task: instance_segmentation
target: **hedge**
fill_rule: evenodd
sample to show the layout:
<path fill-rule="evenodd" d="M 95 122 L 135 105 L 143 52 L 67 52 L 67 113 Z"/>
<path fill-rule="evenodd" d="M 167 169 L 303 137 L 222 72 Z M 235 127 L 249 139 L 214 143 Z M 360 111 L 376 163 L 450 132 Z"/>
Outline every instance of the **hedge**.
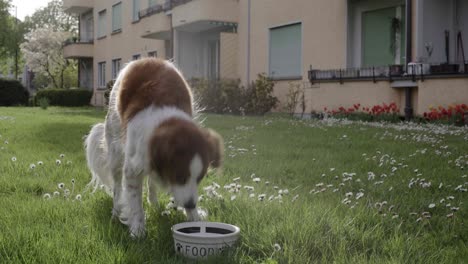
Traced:
<path fill-rule="evenodd" d="M 49 100 L 49 104 L 55 106 L 88 106 L 92 97 L 93 93 L 92 91 L 83 89 L 67 89 L 69 90 L 61 89 L 45 89 L 37 92 L 34 100 L 36 105 L 40 99 L 45 97 Z"/>
<path fill-rule="evenodd" d="M 28 105 L 29 92 L 23 86 L 19 81 L 15 80 L 0 79 L 0 106 Z"/>

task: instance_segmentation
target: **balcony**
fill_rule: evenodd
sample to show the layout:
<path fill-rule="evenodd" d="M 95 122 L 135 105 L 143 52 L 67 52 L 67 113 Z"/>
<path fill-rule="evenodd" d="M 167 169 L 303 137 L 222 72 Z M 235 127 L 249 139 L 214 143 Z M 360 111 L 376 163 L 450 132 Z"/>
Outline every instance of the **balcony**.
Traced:
<path fill-rule="evenodd" d="M 160 39 L 164 40 L 170 38 L 171 26 L 171 22 L 170 17 L 164 13 L 169 9 L 165 9 L 163 5 L 156 4 L 156 5 L 150 7 L 139 12 L 139 17 L 140 19 L 137 27 L 140 32 L 141 37 L 144 38 Z"/>
<path fill-rule="evenodd" d="M 93 41 L 78 41 L 80 40 L 75 41 L 69 40 L 64 43 L 64 47 L 63 52 L 65 58 L 68 59 L 93 58 Z"/>
<path fill-rule="evenodd" d="M 225 25 L 238 25 L 239 2 L 236 0 L 173 0 L 168 2 L 170 5 L 172 16 L 173 27 L 188 27 L 190 30 L 192 26 L 198 27 L 200 25 L 194 25 L 198 22 L 211 22 L 211 27 L 215 26 L 215 21 L 219 26 L 222 22 Z"/>
<path fill-rule="evenodd" d="M 63 8 L 66 13 L 78 14 L 82 14 L 89 11 L 93 9 L 94 5 L 94 1 L 92 0 L 63 0 Z"/>

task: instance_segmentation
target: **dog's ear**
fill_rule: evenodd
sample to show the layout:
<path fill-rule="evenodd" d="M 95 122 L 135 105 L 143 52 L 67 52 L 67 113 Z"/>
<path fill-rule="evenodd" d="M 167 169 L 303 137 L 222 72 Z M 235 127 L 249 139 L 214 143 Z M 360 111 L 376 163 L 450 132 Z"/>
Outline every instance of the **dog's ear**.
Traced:
<path fill-rule="evenodd" d="M 211 129 L 205 129 L 205 133 L 204 133 L 208 143 L 209 148 L 208 151 L 210 161 L 210 165 L 215 168 L 220 168 L 222 164 L 223 160 L 224 149 L 223 144 L 223 139 L 218 133 Z"/>

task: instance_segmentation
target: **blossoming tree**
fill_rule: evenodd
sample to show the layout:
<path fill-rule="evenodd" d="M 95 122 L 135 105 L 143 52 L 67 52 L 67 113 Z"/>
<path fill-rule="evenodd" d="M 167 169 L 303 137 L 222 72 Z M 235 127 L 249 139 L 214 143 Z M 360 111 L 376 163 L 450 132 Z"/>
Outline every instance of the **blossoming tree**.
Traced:
<path fill-rule="evenodd" d="M 70 37 L 70 33 L 66 32 L 61 32 L 55 31 L 49 28 L 39 28 L 28 33 L 25 37 L 25 42 L 20 45 L 26 64 L 36 73 L 43 74 L 49 78 L 55 88 L 62 88 L 64 83 L 64 78 L 67 68 L 71 65 L 68 59 L 63 58 L 63 42 Z"/>

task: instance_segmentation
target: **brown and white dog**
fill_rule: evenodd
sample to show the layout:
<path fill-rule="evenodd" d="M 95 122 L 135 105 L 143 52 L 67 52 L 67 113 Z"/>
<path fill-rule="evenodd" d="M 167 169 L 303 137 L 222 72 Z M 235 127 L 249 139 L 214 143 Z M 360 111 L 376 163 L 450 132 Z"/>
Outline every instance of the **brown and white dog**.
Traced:
<path fill-rule="evenodd" d="M 142 190 L 144 176 L 148 176 L 148 202 L 157 203 L 156 184 L 165 187 L 173 194 L 176 203 L 185 208 L 188 219 L 193 221 L 199 219 L 196 207 L 198 196 L 198 185 L 206 173 L 209 166 L 220 167 L 222 159 L 222 139 L 216 132 L 200 127 L 193 119 L 194 108 L 191 90 L 179 71 L 170 62 L 153 58 L 133 61 L 122 69 L 111 91 L 108 111 L 105 122 L 94 126 L 85 142 L 88 164 L 93 176 L 91 183 L 95 186 L 104 184 L 113 195 L 113 215 L 129 227 L 132 236 L 142 236 L 145 232 L 145 219 L 142 202 Z"/>

